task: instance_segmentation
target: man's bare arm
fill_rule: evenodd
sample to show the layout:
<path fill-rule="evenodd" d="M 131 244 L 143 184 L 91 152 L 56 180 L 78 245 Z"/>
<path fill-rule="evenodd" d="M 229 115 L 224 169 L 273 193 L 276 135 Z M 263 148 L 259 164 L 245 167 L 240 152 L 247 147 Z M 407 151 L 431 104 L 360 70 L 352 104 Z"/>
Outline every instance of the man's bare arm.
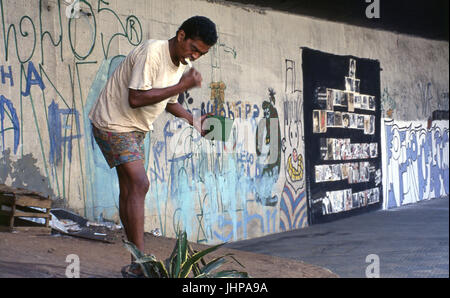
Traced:
<path fill-rule="evenodd" d="M 202 79 L 201 74 L 192 67 L 188 72 L 183 75 L 180 80 L 176 85 L 165 88 L 153 88 L 149 90 L 144 91 L 140 90 L 129 89 L 129 96 L 128 100 L 131 108 L 137 108 L 158 103 L 170 97 L 175 96 L 181 93 L 194 87 L 200 87 Z"/>
<path fill-rule="evenodd" d="M 187 120 L 190 125 L 193 125 L 193 115 L 183 108 L 181 104 L 177 103 L 168 103 L 166 107 L 166 111 L 179 118 L 183 118 L 183 119 Z"/>

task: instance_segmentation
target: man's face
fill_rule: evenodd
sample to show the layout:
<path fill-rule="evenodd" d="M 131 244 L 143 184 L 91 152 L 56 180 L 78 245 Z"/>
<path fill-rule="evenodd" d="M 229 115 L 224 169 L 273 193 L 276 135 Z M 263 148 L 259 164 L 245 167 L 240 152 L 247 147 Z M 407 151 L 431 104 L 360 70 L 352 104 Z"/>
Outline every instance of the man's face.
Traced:
<path fill-rule="evenodd" d="M 207 53 L 209 52 L 210 46 L 206 44 L 200 39 L 185 39 L 185 33 L 181 29 L 177 36 L 179 47 L 178 55 L 181 63 L 186 65 L 187 63 L 185 59 L 188 58 L 192 61 L 196 60 Z"/>

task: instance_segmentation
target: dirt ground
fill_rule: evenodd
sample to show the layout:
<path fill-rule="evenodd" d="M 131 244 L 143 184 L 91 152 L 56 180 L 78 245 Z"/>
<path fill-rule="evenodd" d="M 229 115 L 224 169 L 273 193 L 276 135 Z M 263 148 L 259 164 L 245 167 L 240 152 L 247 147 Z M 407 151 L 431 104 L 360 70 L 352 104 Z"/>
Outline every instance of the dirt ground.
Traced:
<path fill-rule="evenodd" d="M 129 264 L 130 256 L 122 242 L 123 232 L 119 230 L 114 233 L 113 243 L 106 243 L 59 234 L 47 235 L 37 235 L 26 232 L 0 232 L 0 278 L 66 278 L 66 267 L 73 263 L 73 259 L 66 262 L 67 255 L 75 254 L 79 257 L 81 278 L 122 278 L 120 271 L 123 265 Z M 327 269 L 311 265 L 300 261 L 241 251 L 222 247 L 207 256 L 207 260 L 229 253 L 233 253 L 235 258 L 246 267 L 243 268 L 230 260 L 219 269 L 232 269 L 248 272 L 251 277 L 262 278 L 330 278 L 339 277 Z M 175 244 L 175 239 L 154 236 L 150 234 L 145 234 L 145 253 L 151 253 L 159 259 L 164 260 L 170 255 Z M 206 248 L 206 245 L 191 243 L 192 247 L 197 250 Z"/>

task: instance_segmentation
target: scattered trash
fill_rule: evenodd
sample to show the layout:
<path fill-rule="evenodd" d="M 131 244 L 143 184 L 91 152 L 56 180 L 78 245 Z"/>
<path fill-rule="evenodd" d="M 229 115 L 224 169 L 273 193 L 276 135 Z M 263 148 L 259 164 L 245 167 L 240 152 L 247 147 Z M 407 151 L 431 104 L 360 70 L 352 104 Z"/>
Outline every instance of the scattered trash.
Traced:
<path fill-rule="evenodd" d="M 158 237 L 162 235 L 160 229 L 158 228 L 156 228 L 150 231 L 150 233 L 154 236 Z"/>
<path fill-rule="evenodd" d="M 117 225 L 113 222 L 92 222 L 72 212 L 62 209 L 53 209 L 49 212 L 52 215 L 50 225 L 52 229 L 64 235 L 68 235 L 82 238 L 110 243 L 114 243 L 115 237 L 113 231 L 121 229 L 121 226 Z"/>

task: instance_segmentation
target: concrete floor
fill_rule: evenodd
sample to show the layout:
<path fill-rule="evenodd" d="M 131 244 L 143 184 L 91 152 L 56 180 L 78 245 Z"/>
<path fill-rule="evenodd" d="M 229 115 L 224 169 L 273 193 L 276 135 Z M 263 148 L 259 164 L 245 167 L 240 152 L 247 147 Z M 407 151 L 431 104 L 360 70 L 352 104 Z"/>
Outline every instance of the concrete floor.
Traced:
<path fill-rule="evenodd" d="M 448 197 L 425 201 L 393 209 L 376 211 L 343 219 L 328 223 L 313 225 L 306 228 L 227 244 L 225 247 L 299 260 L 315 265 L 321 266 L 329 269 L 341 277 L 356 278 L 375 276 L 387 278 L 399 278 L 426 277 L 449 278 L 449 202 Z"/>

